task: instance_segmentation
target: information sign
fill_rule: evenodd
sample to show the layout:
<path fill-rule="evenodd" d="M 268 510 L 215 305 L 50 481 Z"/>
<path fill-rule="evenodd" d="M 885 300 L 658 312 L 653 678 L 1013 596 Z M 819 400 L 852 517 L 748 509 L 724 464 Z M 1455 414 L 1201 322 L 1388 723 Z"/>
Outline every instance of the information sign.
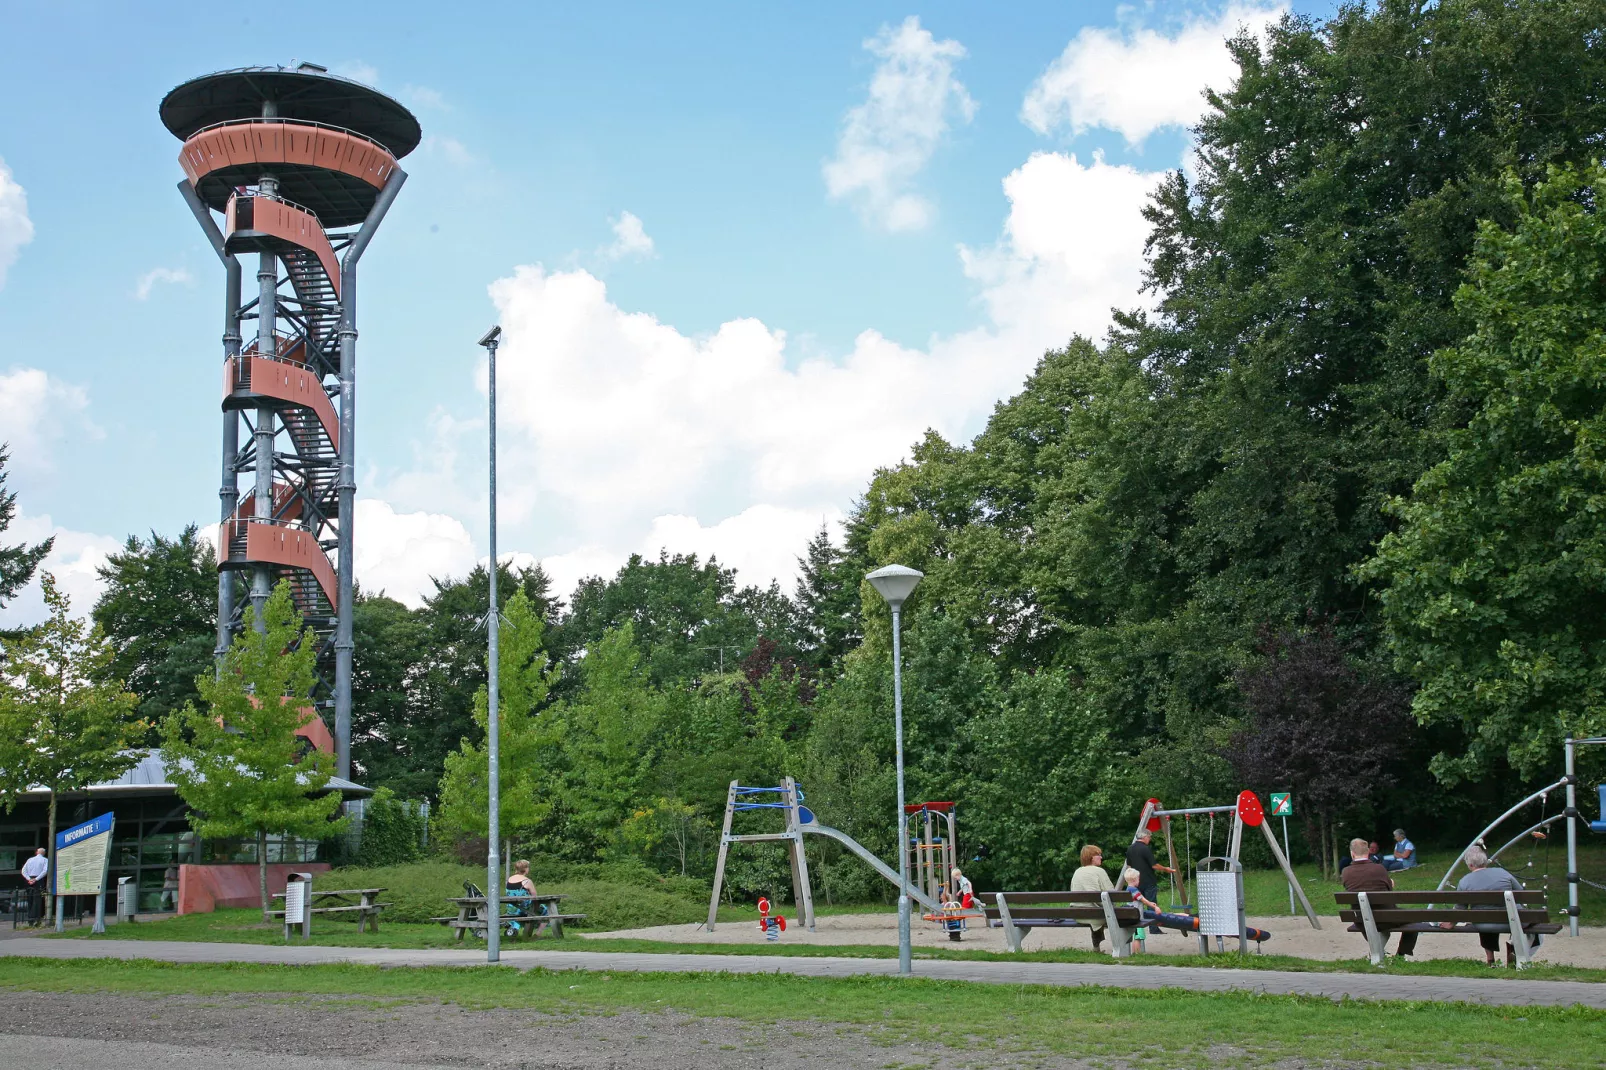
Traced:
<path fill-rule="evenodd" d="M 1278 793 L 1270 793 L 1271 809 L 1271 815 L 1279 817 L 1293 817 L 1292 792 Z"/>
<path fill-rule="evenodd" d="M 56 895 L 101 895 L 105 886 L 115 819 L 113 814 L 104 814 L 88 822 L 59 833 L 56 838 L 56 861 L 54 875 L 54 889 Z"/>

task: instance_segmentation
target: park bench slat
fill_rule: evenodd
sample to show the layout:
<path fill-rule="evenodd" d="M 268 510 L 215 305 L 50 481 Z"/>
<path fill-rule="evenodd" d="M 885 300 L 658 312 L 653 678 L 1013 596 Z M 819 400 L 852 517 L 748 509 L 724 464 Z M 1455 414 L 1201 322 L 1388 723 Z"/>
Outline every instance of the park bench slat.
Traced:
<path fill-rule="evenodd" d="M 1437 923 L 1422 922 L 1407 925 L 1387 926 L 1389 933 L 1412 931 L 1420 933 L 1440 933 L 1462 935 L 1479 933 L 1485 930 L 1468 926 L 1460 926 L 1450 929 L 1444 929 Z M 1562 924 L 1548 922 L 1541 924 L 1523 924 L 1524 933 L 1549 935 L 1559 933 L 1563 928 Z M 1350 923 L 1346 931 L 1353 932 L 1364 932 L 1364 927 L 1358 919 Z M 1509 931 L 1503 924 L 1498 931 L 1502 932 Z M 1349 920 L 1341 916 L 1341 921 Z"/>
<path fill-rule="evenodd" d="M 1409 891 L 1366 892 L 1373 908 L 1412 904 L 1448 904 L 1484 905 L 1504 909 L 1504 891 L 1461 891 L 1447 890 L 1439 891 L 1417 890 Z M 1545 893 L 1540 890 L 1513 891 L 1514 900 L 1520 905 L 1544 903 Z M 1337 892 L 1334 899 L 1341 904 L 1358 908 L 1358 892 Z"/>
<path fill-rule="evenodd" d="M 1034 906 L 1040 904 L 1063 903 L 1086 903 L 1096 905 L 1101 901 L 1099 892 L 1061 891 L 1031 891 L 1019 892 L 1003 891 L 1012 911 L 1018 904 L 1024 906 Z M 985 902 L 994 902 L 998 892 L 977 893 L 978 900 Z"/>
<path fill-rule="evenodd" d="M 1407 925 L 1413 922 L 1459 922 L 1470 925 L 1504 925 L 1511 921 L 1503 909 L 1456 908 L 1452 906 L 1414 911 L 1372 907 L 1372 920 L 1381 925 Z M 1550 920 L 1550 911 L 1537 911 L 1520 907 L 1516 915 L 1523 924 L 1541 925 Z M 1345 909 L 1337 914 L 1342 921 L 1360 921 L 1360 909 Z"/>
<path fill-rule="evenodd" d="M 1016 923 L 1023 925 L 1029 920 L 1088 919 L 1104 922 L 1104 914 L 1101 906 L 1085 907 L 1031 907 L 1017 909 L 1013 900 L 1008 900 L 1011 914 Z M 1139 923 L 1142 916 L 1141 912 L 1133 907 L 1124 905 L 1115 907 L 1117 921 Z M 982 906 L 983 911 L 990 920 L 1001 917 L 999 908 Z"/>

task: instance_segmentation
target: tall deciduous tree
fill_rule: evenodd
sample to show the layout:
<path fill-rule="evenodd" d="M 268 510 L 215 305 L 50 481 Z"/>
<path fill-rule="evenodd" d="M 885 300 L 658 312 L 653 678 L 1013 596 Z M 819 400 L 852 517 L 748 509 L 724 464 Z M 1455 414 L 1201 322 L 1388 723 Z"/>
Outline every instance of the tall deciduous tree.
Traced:
<path fill-rule="evenodd" d="M 154 723 L 198 697 L 193 681 L 211 667 L 214 655 L 218 581 L 214 551 L 190 524 L 174 539 L 152 532 L 148 541 L 131 535 L 121 551 L 111 554 L 97 572 L 105 586 L 91 613 L 117 651 L 109 670 L 141 698 L 140 715 Z"/>
<path fill-rule="evenodd" d="M 544 703 L 558 676 L 544 649 L 545 623 L 537 605 L 520 589 L 506 604 L 506 623 L 499 633 L 499 828 L 505 837 L 514 838 L 532 833 L 553 809 L 551 768 L 560 730 Z M 479 739 L 462 738 L 458 749 L 447 756 L 440 786 L 441 807 L 438 821 L 443 832 L 460 840 L 488 836 L 489 791 L 488 758 L 489 688 L 482 686 L 474 697 L 474 720 L 479 730 Z"/>
<path fill-rule="evenodd" d="M 191 704 L 168 716 L 161 725 L 162 753 L 179 796 L 196 812 L 192 824 L 203 837 L 254 837 L 257 847 L 260 895 L 264 921 L 270 920 L 267 878 L 267 837 L 273 833 L 320 839 L 339 829 L 334 818 L 342 803 L 340 793 L 326 790 L 334 769 L 333 755 L 306 748 L 294 732 L 314 716 L 309 697 L 315 680 L 316 637 L 310 629 L 303 631 L 286 582 L 280 581 L 264 607 L 262 631 L 255 626 L 254 608 L 247 607 L 244 626 L 216 673 L 205 673 L 195 680 L 204 708 Z"/>
<path fill-rule="evenodd" d="M 53 547 L 53 537 L 31 546 L 24 543 L 9 545 L 0 544 L 0 608 L 32 579 L 37 568 Z M 8 529 L 16 516 L 16 494 L 6 490 L 7 473 L 6 468 L 9 458 L 9 446 L 0 442 L 0 536 Z"/>
<path fill-rule="evenodd" d="M 1437 756 L 1435 770 L 1449 781 L 1478 775 L 1503 758 L 1528 776 L 1554 769 L 1563 737 L 1606 733 L 1606 428 L 1606 183 L 1606 169 L 1597 164 L 1583 169 L 1557 169 L 1528 196 L 1515 175 L 1506 184 L 1512 229 L 1484 224 L 1471 277 L 1457 295 L 1458 310 L 1476 327 L 1465 341 L 1434 356 L 1432 366 L 1456 403 L 1473 411 L 1467 426 L 1450 433 L 1448 456 L 1419 479 L 1408 498 L 1395 502 L 1401 530 L 1386 539 L 1365 574 L 1388 583 L 1383 599 L 1391 646 L 1401 669 L 1422 681 L 1413 708 L 1423 722 L 1456 724 L 1465 730 L 1466 750 Z"/>
<path fill-rule="evenodd" d="M 71 614 L 70 599 L 60 591 L 51 573 L 41 574 L 42 595 L 49 615 L 44 622 L 6 644 L 6 660 L 0 672 L 0 807 L 9 811 L 18 794 L 35 786 L 48 788 L 48 838 L 54 874 L 58 794 L 113 779 L 134 765 L 142 754 L 136 749 L 148 727 L 133 714 L 137 700 L 109 671 L 116 651 L 102 633 Z"/>
<path fill-rule="evenodd" d="M 854 558 L 833 544 L 824 524 L 808 545 L 804 556 L 798 558 L 799 574 L 794 597 L 797 604 L 805 656 L 818 670 L 831 671 L 838 668 L 842 659 L 860 640 L 859 586 L 864 570 Z"/>
<path fill-rule="evenodd" d="M 1243 784 L 1262 793 L 1277 789 L 1298 791 L 1316 841 L 1324 876 L 1337 861 L 1338 843 L 1334 820 L 1345 811 L 1378 798 L 1394 784 L 1395 763 L 1409 743 L 1409 692 L 1400 682 L 1356 665 L 1328 623 L 1323 620 L 1305 632 L 1264 630 L 1258 650 L 1261 660 L 1237 673 L 1237 683 L 1248 717 L 1245 725 L 1232 735 L 1225 754 Z"/>

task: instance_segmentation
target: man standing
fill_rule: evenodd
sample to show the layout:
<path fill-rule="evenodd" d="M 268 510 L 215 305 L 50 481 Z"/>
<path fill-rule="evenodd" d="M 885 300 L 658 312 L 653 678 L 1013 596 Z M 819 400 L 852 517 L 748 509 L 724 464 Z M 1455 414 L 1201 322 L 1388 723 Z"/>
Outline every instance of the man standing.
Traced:
<path fill-rule="evenodd" d="M 1394 885 L 1384 865 L 1371 858 L 1372 845 L 1365 840 L 1357 838 L 1351 840 L 1349 864 L 1341 871 L 1341 880 L 1346 892 L 1381 892 L 1394 890 Z M 1395 955 L 1402 961 L 1412 961 L 1419 933 L 1412 931 L 1401 931 Z"/>
<path fill-rule="evenodd" d="M 1159 890 L 1156 872 L 1175 874 L 1175 869 L 1159 864 L 1150 844 L 1152 833 L 1146 828 L 1139 831 L 1136 838 L 1125 853 L 1125 862 L 1127 867 L 1136 870 L 1139 876 L 1139 890 L 1145 898 L 1158 901 Z"/>
<path fill-rule="evenodd" d="M 28 911 L 30 922 L 37 922 L 43 915 L 43 882 L 49 872 L 49 865 L 46 848 L 41 847 L 36 850 L 36 854 L 28 859 L 21 868 L 21 874 L 27 886 L 29 904 Z"/>

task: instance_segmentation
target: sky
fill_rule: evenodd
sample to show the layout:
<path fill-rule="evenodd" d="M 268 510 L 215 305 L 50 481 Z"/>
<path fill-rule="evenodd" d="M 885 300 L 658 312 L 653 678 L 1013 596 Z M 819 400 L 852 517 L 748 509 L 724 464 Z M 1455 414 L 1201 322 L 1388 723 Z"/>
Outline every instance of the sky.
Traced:
<path fill-rule="evenodd" d="M 1230 84 L 1225 38 L 1278 17 L 1290 5 L 1269 0 L 905 5 L 867 3 L 494 5 L 283 3 L 215 18 L 188 4 L 0 5 L 0 429 L 19 512 L 4 541 L 57 536 L 48 567 L 83 612 L 98 594 L 97 567 L 129 537 L 217 523 L 223 270 L 177 192 L 179 143 L 157 121 L 157 103 L 178 82 L 223 68 L 313 61 L 393 95 L 419 116 L 425 141 L 400 163 L 410 178 L 362 262 L 359 313 L 356 580 L 416 607 L 440 577 L 460 576 L 488 555 L 486 363 L 476 340 L 494 323 L 505 329 L 498 361 L 499 554 L 543 562 L 564 594 L 584 575 L 612 575 L 632 553 L 712 553 L 745 583 L 794 585 L 797 557 L 822 523 L 835 532 L 877 468 L 898 464 L 927 429 L 967 442 L 1051 348 L 1106 332 L 1113 308 L 1141 307 L 1145 200 L 1164 173 L 1184 166 L 1206 87 Z M 31 623 L 43 614 L 36 586 L 0 609 L 0 627 Z M 1296 12 L 1325 16 L 1332 5 L 1295 3 Z"/>

